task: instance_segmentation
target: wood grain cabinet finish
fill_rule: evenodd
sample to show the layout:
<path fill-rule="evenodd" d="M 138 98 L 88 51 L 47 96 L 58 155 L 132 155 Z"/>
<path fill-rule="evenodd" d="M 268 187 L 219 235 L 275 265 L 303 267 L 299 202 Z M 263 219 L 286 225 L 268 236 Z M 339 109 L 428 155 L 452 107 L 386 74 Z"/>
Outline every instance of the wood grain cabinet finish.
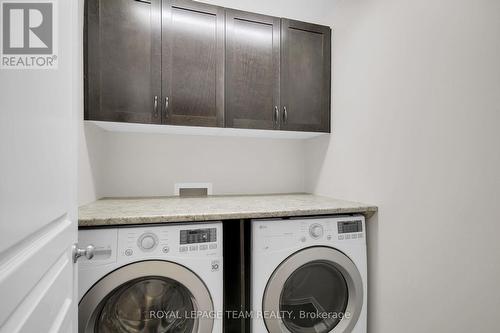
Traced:
<path fill-rule="evenodd" d="M 226 87 L 225 91 L 226 99 L 226 126 L 236 128 L 267 129 L 278 129 L 279 125 L 280 63 L 280 18 L 273 17 L 226 9 Z"/>
<path fill-rule="evenodd" d="M 143 1 L 131 0 L 86 0 L 86 28 L 85 105 L 85 119 L 107 121 L 147 123 L 161 123 L 161 114 L 159 106 L 161 90 L 161 61 L 160 0 Z"/>
<path fill-rule="evenodd" d="M 324 132 L 330 132 L 331 31 L 329 27 L 229 9 L 188 0 L 86 0 L 85 77 L 85 119 L 90 120 L 236 128 Z"/>
<path fill-rule="evenodd" d="M 330 132 L 331 59 L 331 29 L 328 27 L 286 19 L 282 19 L 281 28 L 282 26 L 281 91 L 281 129 L 298 131 L 321 132 Z"/>
<path fill-rule="evenodd" d="M 198 126 L 217 126 L 222 127 L 224 123 L 224 8 L 185 0 L 163 0 L 162 9 L 162 92 L 163 122 L 168 124 Z"/>

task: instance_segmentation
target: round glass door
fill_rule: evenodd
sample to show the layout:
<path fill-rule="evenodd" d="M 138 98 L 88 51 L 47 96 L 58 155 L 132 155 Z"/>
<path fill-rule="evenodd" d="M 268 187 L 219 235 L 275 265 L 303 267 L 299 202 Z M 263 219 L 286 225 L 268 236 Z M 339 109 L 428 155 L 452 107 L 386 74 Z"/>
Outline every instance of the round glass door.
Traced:
<path fill-rule="evenodd" d="M 115 332 L 132 333 L 142 332 L 147 333 L 165 332 L 174 333 L 190 333 L 194 331 L 195 321 L 189 314 L 196 310 L 195 301 L 188 289 L 178 282 L 171 279 L 159 277 L 152 277 L 133 280 L 114 290 L 104 303 L 96 321 L 95 333 L 111 333 Z"/>
<path fill-rule="evenodd" d="M 285 325 L 291 332 L 304 333 L 323 333 L 330 332 L 340 321 L 346 309 L 349 295 L 347 284 L 341 272 L 328 262 L 317 261 L 308 263 L 304 265 L 292 273 L 285 283 L 281 294 L 280 307 L 280 311 L 284 314 L 283 319 Z"/>
<path fill-rule="evenodd" d="M 363 304 L 363 285 L 360 273 L 353 262 L 343 253 L 332 248 L 324 247 L 312 247 L 300 251 L 290 256 L 274 271 L 269 280 L 263 297 L 263 308 L 264 314 L 270 314 L 264 320 L 269 333 L 346 333 L 352 331 L 359 317 Z"/>
<path fill-rule="evenodd" d="M 121 267 L 102 278 L 85 294 L 79 304 L 79 332 L 84 333 L 192 333 L 211 332 L 213 327 L 213 317 L 207 316 L 197 317 L 197 313 L 209 314 L 213 313 L 213 304 L 211 296 L 204 282 L 192 271 L 176 263 L 152 260 L 134 263 Z"/>

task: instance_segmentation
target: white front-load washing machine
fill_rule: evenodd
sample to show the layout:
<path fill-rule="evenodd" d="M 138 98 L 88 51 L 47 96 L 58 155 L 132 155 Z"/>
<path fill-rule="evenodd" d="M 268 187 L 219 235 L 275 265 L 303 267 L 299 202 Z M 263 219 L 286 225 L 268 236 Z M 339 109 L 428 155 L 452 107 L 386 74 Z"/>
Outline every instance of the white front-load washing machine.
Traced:
<path fill-rule="evenodd" d="M 367 333 L 367 265 L 365 231 L 365 220 L 363 216 L 337 216 L 333 217 L 299 218 L 283 220 L 252 220 L 252 250 L 251 273 L 252 333 Z"/>
<path fill-rule="evenodd" d="M 85 229 L 79 230 L 79 243 L 80 247 L 93 246 L 94 257 L 89 260 L 82 258 L 79 262 L 79 333 L 115 332 L 132 333 L 138 332 L 199 333 L 222 333 L 223 288 L 222 255 L 222 223 L 202 223 L 200 224 L 171 224 L 156 226 L 144 226 Z"/>

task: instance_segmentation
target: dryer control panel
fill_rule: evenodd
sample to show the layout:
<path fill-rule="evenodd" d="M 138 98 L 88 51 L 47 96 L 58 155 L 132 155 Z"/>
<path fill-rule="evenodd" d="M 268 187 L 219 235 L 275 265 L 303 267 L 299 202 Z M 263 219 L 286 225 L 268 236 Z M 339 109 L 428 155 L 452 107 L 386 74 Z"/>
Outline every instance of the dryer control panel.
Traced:
<path fill-rule="evenodd" d="M 340 216 L 305 218 L 295 218 L 283 220 L 256 220 L 252 221 L 253 245 L 256 249 L 267 251 L 278 250 L 300 246 L 313 246 L 318 245 L 333 246 L 337 243 L 342 242 L 357 243 L 361 244 L 365 242 L 365 234 L 364 229 L 365 221 L 363 216 L 359 215 L 353 216 Z"/>
<path fill-rule="evenodd" d="M 338 232 L 338 240 L 360 239 L 364 237 L 364 231 L 363 229 L 364 221 L 363 217 L 358 219 L 340 220 L 337 222 Z"/>

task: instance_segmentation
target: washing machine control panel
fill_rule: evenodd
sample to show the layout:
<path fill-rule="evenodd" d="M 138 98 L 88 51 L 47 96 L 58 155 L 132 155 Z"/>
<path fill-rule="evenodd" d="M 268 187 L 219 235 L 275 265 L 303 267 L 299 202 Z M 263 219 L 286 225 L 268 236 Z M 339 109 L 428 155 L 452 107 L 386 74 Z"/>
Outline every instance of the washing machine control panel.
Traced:
<path fill-rule="evenodd" d="M 205 228 L 201 229 L 180 230 L 180 241 L 181 245 L 188 244 L 193 244 L 213 242 L 217 241 L 217 228 Z"/>
<path fill-rule="evenodd" d="M 83 256 L 78 261 L 81 268 L 85 269 L 96 266 L 106 265 L 115 262 L 117 255 L 116 251 L 117 245 L 117 229 L 84 229 L 78 231 L 78 246 L 84 248 L 91 244 L 94 248 L 94 256 L 89 260 Z"/>
<path fill-rule="evenodd" d="M 222 228 L 221 224 L 211 224 L 207 227 L 203 224 L 194 224 L 192 225 L 174 225 L 139 227 L 123 227 L 118 229 L 118 257 L 122 260 L 136 259 L 142 257 L 158 257 L 160 258 L 168 256 L 195 257 L 222 255 Z"/>

